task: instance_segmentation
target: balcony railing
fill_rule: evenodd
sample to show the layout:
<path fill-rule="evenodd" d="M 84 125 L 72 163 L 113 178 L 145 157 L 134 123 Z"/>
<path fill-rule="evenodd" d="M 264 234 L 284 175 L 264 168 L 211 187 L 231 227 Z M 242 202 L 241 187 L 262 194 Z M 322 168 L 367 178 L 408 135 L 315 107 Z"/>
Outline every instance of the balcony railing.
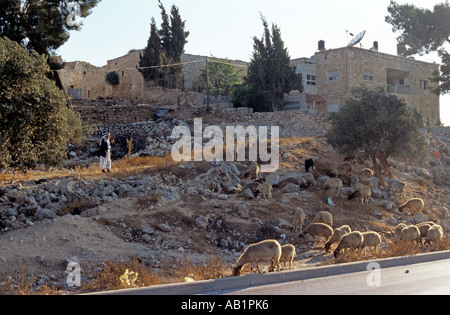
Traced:
<path fill-rule="evenodd" d="M 387 87 L 387 92 L 390 94 L 412 94 L 412 90 L 410 86 L 401 85 L 389 84 Z"/>

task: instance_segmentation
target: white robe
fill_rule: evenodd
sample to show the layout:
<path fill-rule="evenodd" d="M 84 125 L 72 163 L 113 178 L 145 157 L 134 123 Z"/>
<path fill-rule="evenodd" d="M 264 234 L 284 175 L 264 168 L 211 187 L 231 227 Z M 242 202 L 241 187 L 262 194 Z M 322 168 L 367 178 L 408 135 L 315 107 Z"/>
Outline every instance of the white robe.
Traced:
<path fill-rule="evenodd" d="M 105 139 L 107 144 L 107 148 L 106 157 L 104 157 L 100 156 L 100 169 L 102 170 L 106 169 L 107 170 L 111 170 L 111 145 L 109 140 Z"/>

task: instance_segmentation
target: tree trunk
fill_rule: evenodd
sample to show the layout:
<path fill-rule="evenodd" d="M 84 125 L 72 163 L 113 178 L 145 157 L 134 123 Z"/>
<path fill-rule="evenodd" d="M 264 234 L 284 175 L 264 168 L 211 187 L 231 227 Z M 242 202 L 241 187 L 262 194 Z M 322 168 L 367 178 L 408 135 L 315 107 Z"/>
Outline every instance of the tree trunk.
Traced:
<path fill-rule="evenodd" d="M 383 187 L 385 186 L 385 182 L 383 176 L 381 168 L 377 160 L 377 155 L 375 154 L 372 155 L 372 160 L 374 167 L 375 175 L 379 180 L 379 184 L 382 188 Z"/>
<path fill-rule="evenodd" d="M 376 155 L 376 156 L 380 162 L 381 166 L 382 169 L 385 175 L 385 176 L 392 177 L 390 165 L 391 167 L 391 165 L 387 160 L 386 154 L 383 152 L 378 152 Z"/>

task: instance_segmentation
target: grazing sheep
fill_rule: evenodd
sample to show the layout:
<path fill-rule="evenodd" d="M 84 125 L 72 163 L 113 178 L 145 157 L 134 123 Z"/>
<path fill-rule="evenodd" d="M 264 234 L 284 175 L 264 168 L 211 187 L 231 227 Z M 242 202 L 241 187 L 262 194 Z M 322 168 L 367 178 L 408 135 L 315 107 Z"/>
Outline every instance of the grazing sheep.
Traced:
<path fill-rule="evenodd" d="M 260 172 L 260 168 L 257 162 L 252 162 L 250 167 L 244 174 L 244 179 L 248 179 L 248 178 L 252 180 L 257 180 L 259 176 Z"/>
<path fill-rule="evenodd" d="M 264 184 L 260 184 L 256 189 L 265 199 L 271 199 L 272 197 L 272 189 L 273 191 L 272 185 L 271 185 L 268 183 L 262 183 Z"/>
<path fill-rule="evenodd" d="M 315 179 L 313 174 L 311 173 L 305 173 L 307 174 L 303 174 L 302 177 L 305 181 L 308 186 L 309 187 L 313 186 Z"/>
<path fill-rule="evenodd" d="M 314 161 L 313 159 L 307 159 L 305 162 L 305 169 L 307 173 L 312 172 L 316 171 L 315 170 Z"/>
<path fill-rule="evenodd" d="M 419 198 L 415 198 L 408 201 L 404 204 L 399 207 L 399 211 L 402 212 L 403 212 L 404 209 L 409 208 L 414 214 L 414 212 L 421 213 L 424 208 L 424 204 L 423 200 Z"/>
<path fill-rule="evenodd" d="M 312 221 L 312 223 L 321 223 L 329 225 L 331 228 L 333 225 L 333 217 L 331 213 L 326 211 L 321 211 L 319 212 L 318 212 Z"/>
<path fill-rule="evenodd" d="M 330 250 L 331 246 L 335 243 L 339 243 L 344 235 L 345 235 L 352 232 L 351 228 L 347 225 L 344 225 L 339 228 L 335 229 L 333 234 L 332 236 L 325 245 L 325 249 L 328 253 Z"/>
<path fill-rule="evenodd" d="M 345 162 L 333 170 L 331 173 L 332 176 L 337 177 L 337 176 L 346 174 L 347 175 L 351 175 L 353 168 L 352 164 L 349 162 Z"/>
<path fill-rule="evenodd" d="M 431 244 L 431 242 L 435 242 L 441 240 L 444 236 L 443 230 L 441 226 L 439 225 L 433 225 L 428 231 L 426 238 L 425 244 Z"/>
<path fill-rule="evenodd" d="M 362 233 L 363 237 L 363 241 L 361 247 L 361 249 L 364 249 L 364 254 L 365 252 L 365 248 L 368 247 L 374 247 L 375 249 L 375 253 L 377 253 L 378 245 L 380 245 L 382 240 L 380 235 L 377 232 L 371 231 L 367 232 L 364 232 Z"/>
<path fill-rule="evenodd" d="M 330 190 L 331 189 L 336 190 L 336 195 L 339 196 L 341 188 L 343 187 L 343 183 L 340 179 L 336 178 L 332 178 L 328 180 L 327 180 L 325 184 L 323 189 L 326 191 Z"/>
<path fill-rule="evenodd" d="M 296 251 L 295 246 L 291 245 L 283 245 L 282 248 L 282 252 L 280 260 L 281 261 L 279 262 L 284 264 L 284 269 L 286 269 L 286 263 L 289 263 L 289 270 L 291 270 L 293 266 L 293 261 L 296 255 Z"/>
<path fill-rule="evenodd" d="M 267 240 L 255 244 L 249 245 L 237 261 L 233 268 L 233 276 L 240 276 L 242 268 L 247 264 L 251 264 L 251 273 L 253 273 L 253 267 L 255 263 L 258 273 L 259 271 L 258 262 L 270 262 L 271 264 L 269 271 L 274 270 L 275 264 L 278 272 L 280 270 L 279 263 L 280 258 L 282 253 L 281 245 L 275 240 Z"/>
<path fill-rule="evenodd" d="M 325 238 L 325 243 L 329 240 L 333 233 L 333 230 L 329 225 L 321 223 L 312 223 L 309 225 L 300 233 L 299 238 L 300 239 L 306 234 L 313 236 L 313 246 L 317 245 L 316 244 L 316 236 L 322 237 Z"/>
<path fill-rule="evenodd" d="M 405 223 L 400 223 L 400 225 L 399 223 L 395 229 L 395 242 L 398 242 L 400 240 L 400 236 L 403 229 L 408 227 L 407 226 Z"/>
<path fill-rule="evenodd" d="M 399 240 L 402 241 L 411 242 L 416 241 L 417 243 L 421 242 L 421 236 L 420 231 L 417 226 L 413 225 L 402 229 Z"/>
<path fill-rule="evenodd" d="M 300 227 L 300 231 L 302 229 L 305 218 L 305 214 L 303 209 L 298 207 L 295 213 L 294 218 L 292 222 L 292 232 L 296 232 L 298 227 Z"/>
<path fill-rule="evenodd" d="M 427 235 L 430 228 L 436 224 L 433 222 L 423 222 L 415 225 L 419 228 L 419 229 L 421 236 L 421 238 L 426 238 Z"/>
<path fill-rule="evenodd" d="M 350 249 L 352 250 L 361 248 L 364 238 L 362 233 L 357 231 L 355 231 L 350 233 L 343 236 L 337 247 L 334 252 L 334 257 L 337 258 L 339 254 L 340 254 L 342 250 Z"/>
<path fill-rule="evenodd" d="M 362 180 L 367 180 L 372 177 L 374 176 L 374 171 L 368 168 L 366 168 L 362 170 L 359 174 Z"/>
<path fill-rule="evenodd" d="M 349 195 L 348 200 L 351 200 L 358 197 L 360 198 L 361 204 L 369 204 L 370 202 L 370 198 L 372 194 L 372 193 L 371 189 L 367 186 L 360 184 L 360 187 L 355 191 L 351 194 Z M 355 185 L 356 186 L 359 184 Z"/>

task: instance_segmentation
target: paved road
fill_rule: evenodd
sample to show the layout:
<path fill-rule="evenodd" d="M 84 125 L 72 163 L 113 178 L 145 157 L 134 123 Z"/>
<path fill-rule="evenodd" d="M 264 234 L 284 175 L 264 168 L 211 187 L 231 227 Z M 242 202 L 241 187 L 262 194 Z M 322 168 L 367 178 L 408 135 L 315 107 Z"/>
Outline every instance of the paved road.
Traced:
<path fill-rule="evenodd" d="M 422 295 L 450 295 L 450 259 L 431 262 L 390 268 L 372 271 L 354 273 L 342 275 L 321 278 L 248 288 L 240 290 L 236 290 L 220 293 L 227 295 L 341 295 Z"/>

